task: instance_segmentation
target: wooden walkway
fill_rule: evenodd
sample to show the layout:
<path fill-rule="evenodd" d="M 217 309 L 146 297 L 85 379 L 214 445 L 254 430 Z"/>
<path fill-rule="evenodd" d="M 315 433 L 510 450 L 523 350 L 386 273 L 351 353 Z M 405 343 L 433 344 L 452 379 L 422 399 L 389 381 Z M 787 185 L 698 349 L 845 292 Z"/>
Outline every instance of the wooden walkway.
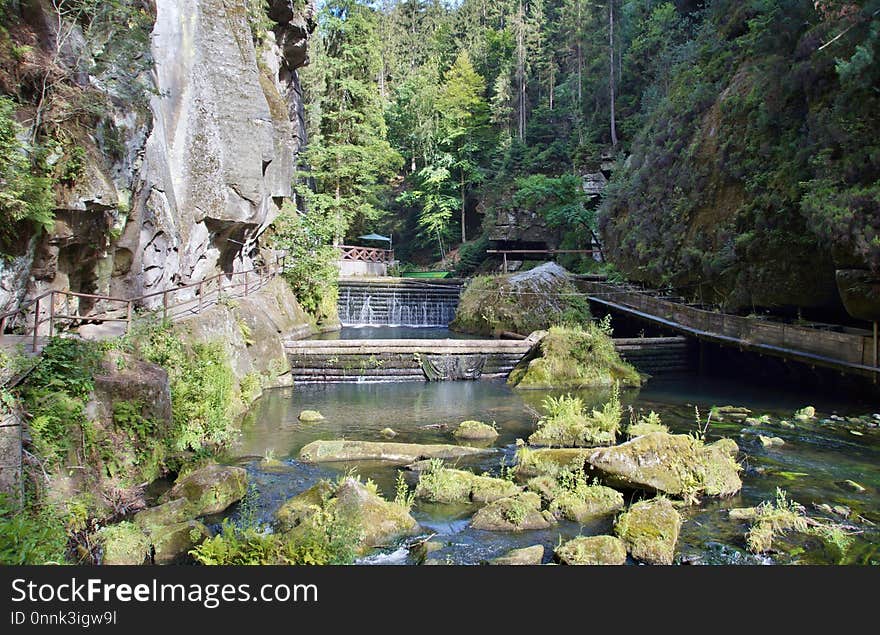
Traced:
<path fill-rule="evenodd" d="M 587 293 L 589 301 L 611 310 L 629 315 L 667 329 L 704 341 L 783 358 L 789 360 L 871 378 L 876 382 L 879 376 L 877 341 L 868 330 L 822 325 L 804 325 L 781 323 L 755 317 L 746 317 L 706 310 L 616 285 L 587 279 L 578 281 L 578 286 Z"/>

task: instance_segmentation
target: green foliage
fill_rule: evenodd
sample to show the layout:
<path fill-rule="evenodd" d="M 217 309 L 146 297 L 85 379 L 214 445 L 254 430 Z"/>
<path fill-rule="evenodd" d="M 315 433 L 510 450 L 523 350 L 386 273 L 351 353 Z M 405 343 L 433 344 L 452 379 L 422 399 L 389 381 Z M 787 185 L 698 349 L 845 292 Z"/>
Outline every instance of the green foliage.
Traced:
<path fill-rule="evenodd" d="M 403 471 L 398 470 L 397 478 L 396 482 L 394 503 L 402 507 L 408 512 L 411 510 L 415 500 L 415 492 L 410 492 L 409 488 L 406 482 Z"/>
<path fill-rule="evenodd" d="M 612 390 L 609 400 L 599 410 L 593 409 L 589 413 L 581 397 L 569 395 L 556 397 L 548 396 L 542 402 L 544 414 L 538 422 L 537 429 L 529 438 L 530 444 L 564 447 L 588 447 L 613 444 L 619 431 L 622 412 L 619 397 L 619 389 L 616 384 Z"/>
<path fill-rule="evenodd" d="M 7 253 L 22 227 L 22 223 L 30 223 L 38 228 L 49 230 L 53 225 L 54 198 L 50 179 L 42 175 L 41 171 L 34 169 L 29 157 L 33 150 L 22 139 L 26 134 L 26 130 L 13 119 L 15 108 L 13 101 L 5 96 L 0 96 L 0 185 L 0 253 Z"/>
<path fill-rule="evenodd" d="M 27 565 L 64 564 L 66 560 L 67 536 L 64 525 L 53 509 L 48 506 L 29 502 L 22 508 L 5 494 L 0 494 L 0 565 Z"/>
<path fill-rule="evenodd" d="M 234 403 L 234 378 L 230 362 L 220 342 L 185 344 L 169 323 L 146 324 L 134 330 L 127 342 L 140 357 L 163 367 L 168 372 L 171 388 L 174 429 L 169 442 L 173 450 L 180 451 L 222 446 L 232 438 L 232 410 Z"/>
<path fill-rule="evenodd" d="M 90 425 L 85 414 L 86 401 L 94 386 L 93 379 L 101 358 L 102 350 L 99 345 L 79 340 L 55 337 L 46 344 L 36 366 L 27 377 L 21 388 L 21 396 L 25 410 L 32 416 L 29 425 L 37 451 L 51 466 L 65 459 L 68 453 L 74 446 L 73 439 L 88 437 Z"/>
<path fill-rule="evenodd" d="M 544 217 L 550 227 L 569 229 L 582 232 L 592 232 L 596 230 L 595 210 L 588 203 L 588 198 L 583 189 L 582 179 L 578 176 L 567 174 L 556 177 L 550 177 L 544 174 L 535 174 L 516 179 L 516 190 L 513 197 L 514 204 L 527 209 L 536 211 Z"/>
<path fill-rule="evenodd" d="M 284 534 L 266 533 L 255 527 L 236 528 L 228 519 L 223 522 L 221 533 L 207 540 L 189 552 L 202 565 L 328 565 L 351 564 L 357 555 L 359 542 L 362 536 L 362 530 L 358 522 L 354 522 L 338 513 L 336 500 L 325 497 L 321 506 L 317 506 L 311 515 L 292 531 Z"/>
<path fill-rule="evenodd" d="M 328 244 L 332 239 L 333 224 L 331 220 L 333 210 L 322 207 L 323 198 L 312 198 L 307 188 L 298 187 L 297 191 L 306 198 L 306 211 L 301 212 L 289 204 L 285 204 L 272 226 L 270 241 L 274 248 L 284 250 L 286 255 L 284 276 L 302 307 L 320 321 L 330 318 L 335 315 L 336 308 L 338 269 L 335 264 L 338 257 L 336 249 Z"/>

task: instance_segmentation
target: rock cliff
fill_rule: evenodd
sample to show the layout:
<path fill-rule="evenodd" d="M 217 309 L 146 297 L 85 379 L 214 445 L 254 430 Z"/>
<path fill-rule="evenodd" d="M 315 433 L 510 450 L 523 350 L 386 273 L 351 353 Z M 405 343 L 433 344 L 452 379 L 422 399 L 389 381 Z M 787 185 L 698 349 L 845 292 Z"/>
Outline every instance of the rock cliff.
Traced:
<path fill-rule="evenodd" d="M 152 58 L 138 78 L 146 87 L 143 100 L 130 99 L 106 79 L 113 71 L 99 72 L 93 62 L 76 74 L 75 90 L 98 92 L 104 102 L 104 115 L 92 126 L 81 127 L 75 138 L 81 149 L 81 169 L 74 180 L 56 185 L 55 229 L 39 236 L 21 236 L 15 258 L 0 263 L 0 313 L 13 308 L 24 299 L 54 288 L 126 298 L 198 281 L 219 273 L 245 270 L 268 256 L 261 249 L 260 238 L 285 200 L 291 198 L 298 154 L 306 142 L 302 99 L 297 70 L 308 62 L 307 43 L 316 23 L 312 0 L 273 0 L 264 6 L 245 0 L 154 0 L 141 2 L 139 12 L 152 20 L 149 38 L 133 59 Z M 50 3 L 33 3 L 16 18 L 27 23 L 45 57 L 54 55 L 55 44 L 61 41 Z M 87 29 L 76 26 L 67 41 L 88 51 Z M 102 309 L 101 305 L 83 300 L 75 308 L 82 316 Z"/>

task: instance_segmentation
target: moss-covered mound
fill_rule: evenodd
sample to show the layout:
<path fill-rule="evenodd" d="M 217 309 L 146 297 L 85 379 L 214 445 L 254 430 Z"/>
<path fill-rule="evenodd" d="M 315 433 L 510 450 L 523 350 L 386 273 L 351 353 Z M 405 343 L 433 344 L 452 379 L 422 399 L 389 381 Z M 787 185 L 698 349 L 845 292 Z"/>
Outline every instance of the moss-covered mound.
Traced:
<path fill-rule="evenodd" d="M 151 542 L 145 531 L 136 524 L 129 522 L 123 522 L 118 524 L 105 527 L 98 532 L 97 538 L 102 547 L 103 555 L 101 562 L 106 565 L 141 565 L 149 558 Z"/>
<path fill-rule="evenodd" d="M 592 387 L 610 386 L 617 383 L 623 386 L 640 386 L 642 381 L 636 369 L 622 359 L 616 350 L 612 338 L 597 325 L 587 321 L 583 326 L 553 326 L 549 331 L 511 373 L 508 380 L 509 384 L 519 388 L 547 389 L 556 388 L 574 389 Z"/>
<path fill-rule="evenodd" d="M 449 325 L 452 330 L 471 334 L 491 335 L 506 331 L 527 335 L 537 330 L 546 329 L 556 324 L 587 322 L 590 318 L 588 303 L 571 282 L 565 269 L 554 263 L 546 263 L 528 271 L 509 275 L 479 277 L 472 280 L 462 293 L 454 321 Z"/>
<path fill-rule="evenodd" d="M 558 398 L 548 397 L 542 402 L 545 414 L 539 421 L 537 429 L 529 438 L 529 444 L 543 446 L 580 447 L 591 447 L 614 444 L 619 427 L 622 412 L 619 396 L 619 392 L 615 386 L 609 399 L 600 410 L 593 409 L 588 411 L 583 401 L 579 397 L 563 396 Z"/>
<path fill-rule="evenodd" d="M 247 491 L 247 473 L 243 468 L 213 464 L 198 469 L 178 480 L 167 494 L 167 500 L 173 500 L 181 498 L 187 499 L 191 506 L 195 516 L 200 516 L 222 512 L 231 505 L 244 497 Z"/>
<path fill-rule="evenodd" d="M 316 440 L 303 447 L 299 455 L 300 460 L 311 463 L 358 461 L 383 461 L 391 463 L 410 464 L 425 459 L 450 459 L 490 453 L 494 450 L 443 444 L 419 444 L 358 441 L 339 439 L 337 440 Z"/>
<path fill-rule="evenodd" d="M 651 500 L 641 501 L 631 506 L 629 510 L 620 516 L 615 524 L 615 532 L 625 544 L 633 557 L 646 563 L 671 565 L 673 561 L 675 547 L 681 526 L 681 517 L 668 498 L 656 498 Z"/>
<path fill-rule="evenodd" d="M 480 509 L 474 516 L 471 522 L 472 528 L 493 531 L 516 531 L 545 529 L 554 525 L 556 521 L 552 514 L 546 511 L 541 512 L 541 497 L 532 492 L 523 492 L 511 497 L 499 499 Z"/>
<path fill-rule="evenodd" d="M 276 514 L 276 528 L 289 543 L 302 545 L 312 540 L 317 528 L 323 534 L 328 527 L 344 528 L 348 541 L 357 553 L 362 554 L 376 547 L 388 545 L 404 537 L 418 533 L 420 527 L 405 505 L 394 501 L 387 501 L 379 495 L 373 482 L 362 483 L 356 478 L 348 477 L 337 483 L 321 482 L 285 503 Z"/>
<path fill-rule="evenodd" d="M 428 501 L 440 503 L 470 502 L 481 503 L 488 503 L 506 497 L 514 495 L 520 491 L 519 487 L 511 481 L 487 476 L 479 476 L 467 471 L 447 468 L 442 467 L 442 463 L 434 461 L 429 469 L 421 473 L 418 485 L 415 491 L 416 497 Z"/>
<path fill-rule="evenodd" d="M 583 467 L 588 459 L 593 453 L 594 449 L 566 448 L 531 448 L 523 445 L 517 451 L 517 464 L 515 468 L 516 478 L 523 479 L 544 475 L 554 476 L 564 469 L 578 469 Z"/>
<path fill-rule="evenodd" d="M 458 427 L 453 434 L 456 438 L 466 440 L 478 440 L 487 441 L 495 439 L 498 435 L 497 431 L 493 426 L 477 421 L 464 421 Z"/>
<path fill-rule="evenodd" d="M 624 543 L 615 536 L 599 536 L 585 537 L 581 536 L 573 539 L 556 548 L 555 554 L 560 563 L 568 565 L 621 565 L 625 563 L 627 552 Z"/>
<path fill-rule="evenodd" d="M 602 473 L 605 480 L 614 485 L 659 492 L 690 499 L 702 494 L 713 496 L 727 496 L 738 492 L 743 485 L 737 472 L 741 469 L 735 459 L 739 447 L 730 439 L 722 439 L 709 445 L 689 435 L 673 435 L 661 432 L 654 432 L 613 447 L 598 449 L 587 459 L 592 467 Z"/>

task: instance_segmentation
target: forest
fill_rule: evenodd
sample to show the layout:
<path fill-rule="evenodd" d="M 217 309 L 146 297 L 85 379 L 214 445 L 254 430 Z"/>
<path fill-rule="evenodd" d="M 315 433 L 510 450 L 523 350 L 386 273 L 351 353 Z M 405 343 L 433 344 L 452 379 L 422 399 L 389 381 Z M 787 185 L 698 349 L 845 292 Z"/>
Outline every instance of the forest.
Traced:
<path fill-rule="evenodd" d="M 457 250 L 457 273 L 470 274 L 485 257 L 488 230 L 498 209 L 528 209 L 559 232 L 561 247 L 582 249 L 601 244 L 606 262 L 601 267 L 656 286 L 670 285 L 727 306 L 823 307 L 835 304 L 834 269 L 849 266 L 876 270 L 880 264 L 880 133 L 877 53 L 880 3 L 827 1 L 658 1 L 503 0 L 498 2 L 419 0 L 371 2 L 323 2 L 309 64 L 303 71 L 309 141 L 302 177 L 315 191 L 307 193 L 309 214 L 320 219 L 321 241 L 339 243 L 373 231 L 394 235 L 400 260 L 426 266 Z M 580 187 L 584 175 L 598 170 L 603 161 L 614 162 L 613 176 L 598 205 Z M 575 271 L 597 267 L 593 258 L 565 260 Z"/>

